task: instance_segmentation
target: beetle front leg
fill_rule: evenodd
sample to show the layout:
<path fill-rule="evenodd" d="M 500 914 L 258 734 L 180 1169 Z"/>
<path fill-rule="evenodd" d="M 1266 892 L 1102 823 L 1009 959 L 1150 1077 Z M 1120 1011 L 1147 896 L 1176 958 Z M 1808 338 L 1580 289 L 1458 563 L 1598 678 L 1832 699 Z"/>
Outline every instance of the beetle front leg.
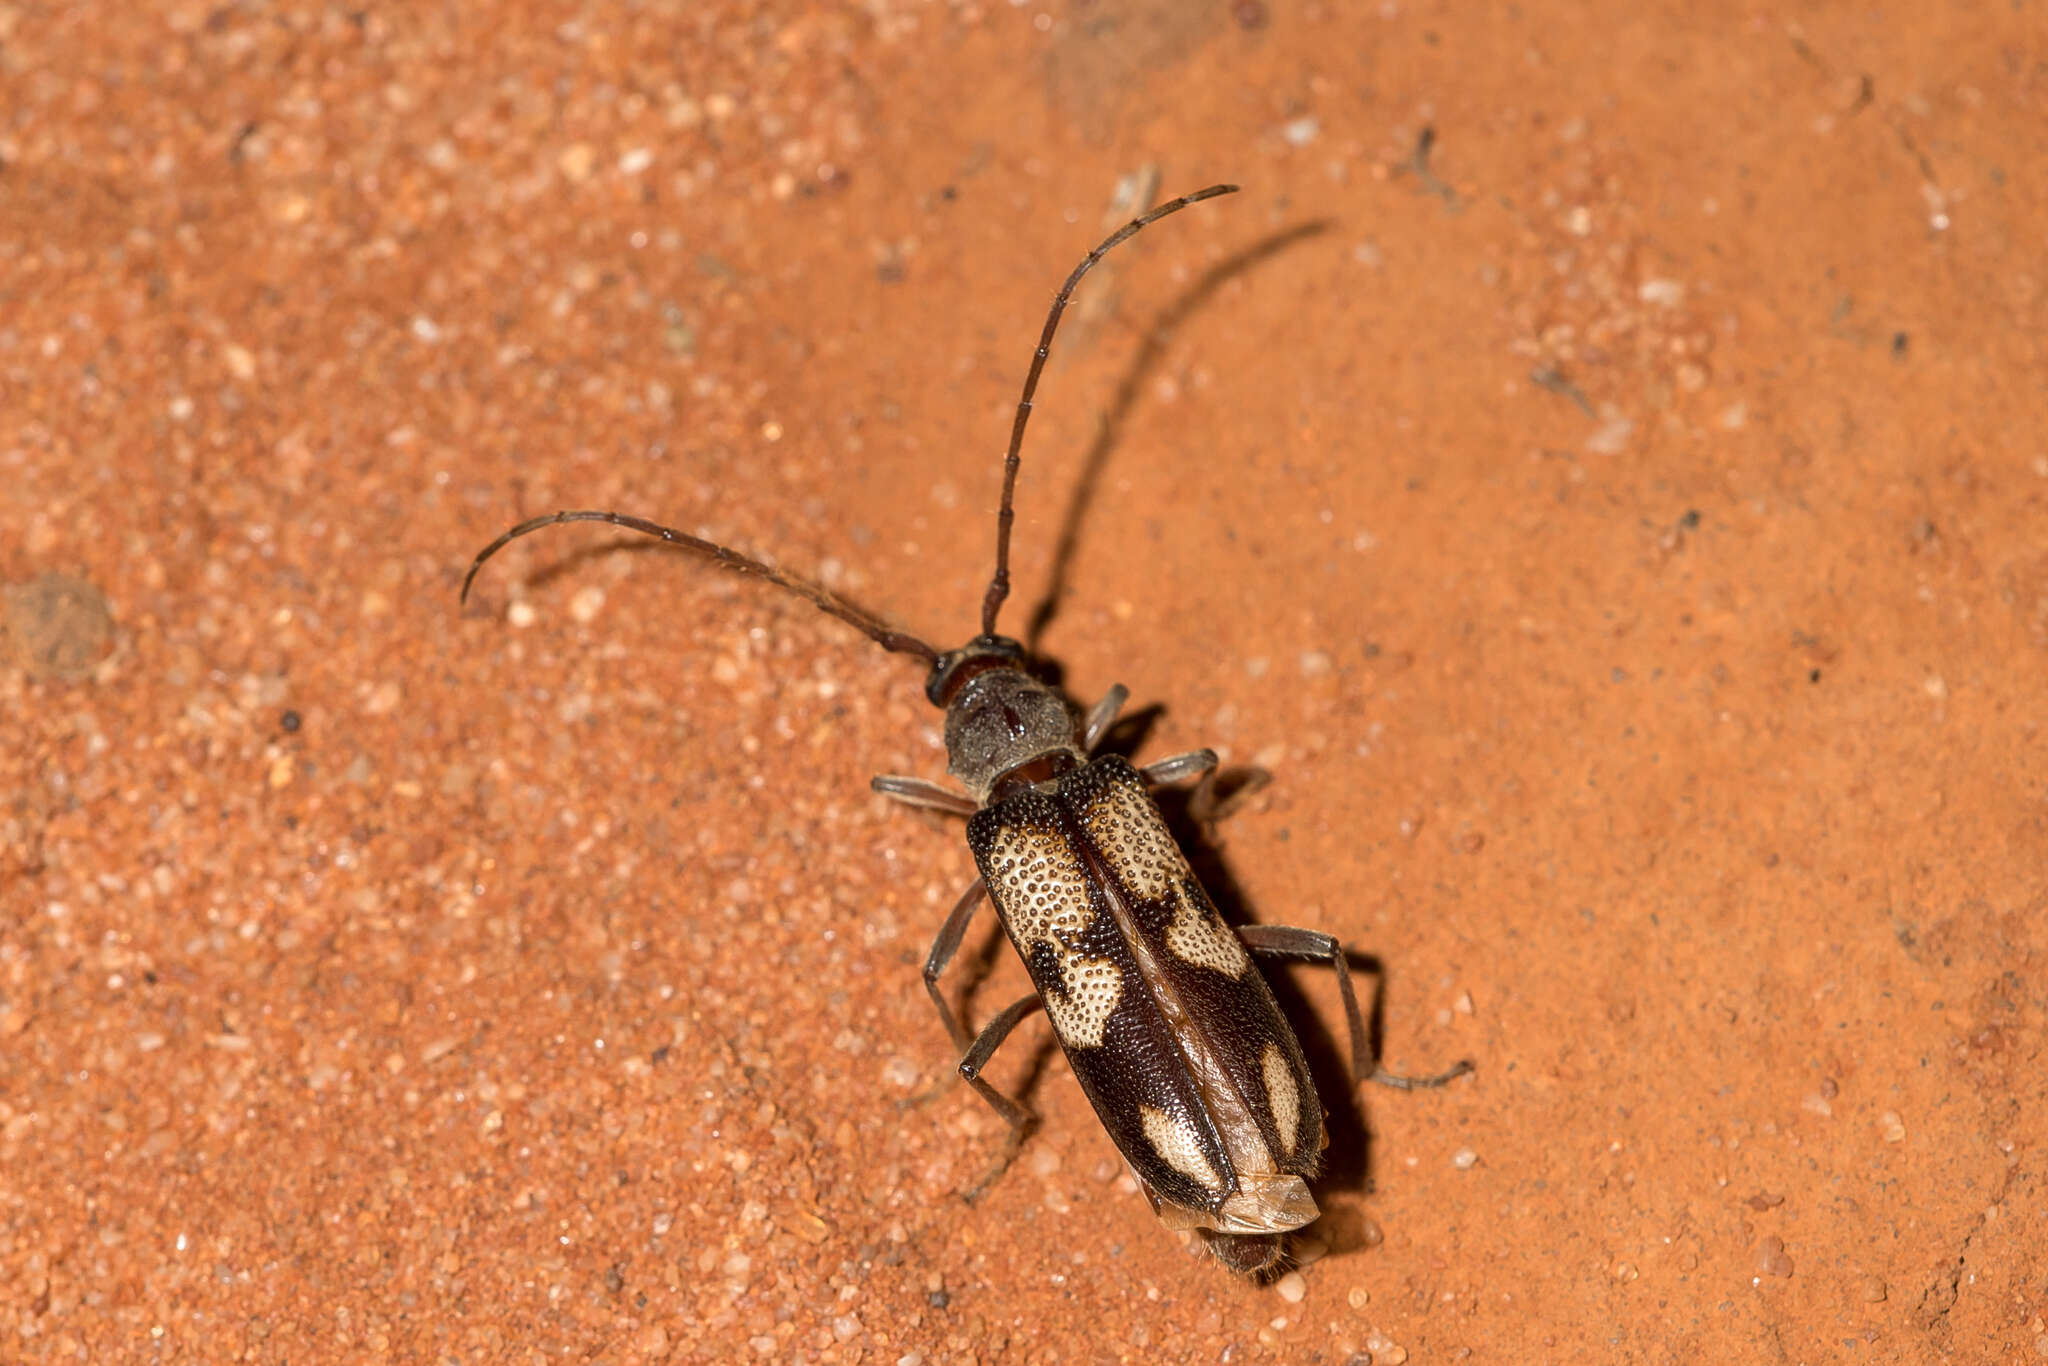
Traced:
<path fill-rule="evenodd" d="M 990 1167 L 962 1196 L 965 1201 L 972 1204 L 1008 1167 L 1036 1122 L 1036 1117 L 1021 1104 L 1003 1095 L 979 1075 L 981 1070 L 1020 1021 L 1032 1011 L 1042 1006 L 1042 999 L 1035 993 L 1013 1003 L 990 1021 L 958 1064 L 959 1073 L 1010 1126 L 1010 1131 L 1001 1153 Z"/>
<path fill-rule="evenodd" d="M 1114 684 L 1101 700 L 1090 709 L 1084 724 L 1082 736 L 1082 752 L 1092 754 L 1098 744 L 1113 724 L 1128 696 L 1128 690 L 1121 684 Z"/>
<path fill-rule="evenodd" d="M 979 810 L 979 805 L 969 796 L 924 779 L 901 775 L 877 775 L 871 779 L 871 790 L 909 805 L 936 810 L 949 814 L 971 816 Z"/>
<path fill-rule="evenodd" d="M 1248 949 L 1256 955 L 1327 963 L 1335 969 L 1346 1016 L 1351 1048 L 1351 1069 L 1354 1080 L 1368 1080 L 1398 1089 L 1409 1090 L 1439 1087 L 1474 1070 L 1471 1060 L 1462 1060 L 1444 1072 L 1429 1077 L 1413 1078 L 1388 1072 L 1377 1065 L 1352 986 L 1347 962 L 1339 941 L 1325 933 L 1287 926 L 1244 926 L 1237 931 Z"/>

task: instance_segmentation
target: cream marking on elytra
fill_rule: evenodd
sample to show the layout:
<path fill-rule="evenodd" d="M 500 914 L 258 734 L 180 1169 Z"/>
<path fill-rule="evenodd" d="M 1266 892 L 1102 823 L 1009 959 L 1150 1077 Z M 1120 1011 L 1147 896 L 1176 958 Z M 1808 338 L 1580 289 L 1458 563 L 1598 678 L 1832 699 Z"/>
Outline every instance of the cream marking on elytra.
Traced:
<path fill-rule="evenodd" d="M 1195 905 L 1184 889 L 1176 888 L 1176 913 L 1166 932 L 1167 946 L 1176 956 L 1193 965 L 1207 967 L 1235 980 L 1251 969 L 1249 957 L 1234 933 L 1218 919 Z"/>
<path fill-rule="evenodd" d="M 1074 1047 L 1102 1047 L 1107 1023 L 1122 997 L 1123 977 L 1113 960 L 1087 957 L 1071 946 L 1071 938 L 1085 930 L 1093 916 L 1084 871 L 1074 850 L 1056 834 L 1008 825 L 996 832 L 989 883 L 1026 959 L 1041 941 L 1055 952 L 1063 992 L 1044 995 L 1045 1010 L 1062 1040 Z"/>
<path fill-rule="evenodd" d="M 1292 1154 L 1296 1149 L 1301 1115 L 1301 1097 L 1287 1060 L 1278 1043 L 1268 1042 L 1261 1055 L 1260 1064 L 1271 1110 L 1280 1141 L 1283 1154 Z"/>
<path fill-rule="evenodd" d="M 1235 980 L 1251 968 L 1250 958 L 1235 934 L 1216 915 L 1197 905 L 1187 890 L 1194 876 L 1167 826 L 1159 818 L 1148 794 L 1138 787 L 1117 782 L 1086 804 L 1081 820 L 1119 880 L 1137 896 L 1149 901 L 1171 900 L 1176 910 L 1164 936 L 1173 955 L 1190 964 L 1207 967 Z"/>
<path fill-rule="evenodd" d="M 1139 1111 L 1143 1130 L 1148 1141 L 1168 1167 L 1188 1177 L 1208 1190 L 1223 1190 L 1223 1180 L 1207 1157 L 1199 1133 L 1183 1118 L 1170 1115 L 1162 1109 L 1140 1104 Z"/>

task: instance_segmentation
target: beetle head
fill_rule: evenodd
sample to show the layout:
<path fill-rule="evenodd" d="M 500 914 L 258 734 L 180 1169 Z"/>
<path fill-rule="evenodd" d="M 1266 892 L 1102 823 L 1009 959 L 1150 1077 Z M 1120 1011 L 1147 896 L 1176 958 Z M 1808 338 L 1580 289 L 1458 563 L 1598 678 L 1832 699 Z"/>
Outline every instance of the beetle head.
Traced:
<path fill-rule="evenodd" d="M 1026 655 L 1020 643 L 1005 637 L 985 635 L 939 657 L 927 682 L 927 696 L 946 711 L 945 735 L 950 771 L 981 802 L 1004 773 L 1050 756 L 1079 756 L 1074 717 L 1063 697 L 1025 671 Z"/>

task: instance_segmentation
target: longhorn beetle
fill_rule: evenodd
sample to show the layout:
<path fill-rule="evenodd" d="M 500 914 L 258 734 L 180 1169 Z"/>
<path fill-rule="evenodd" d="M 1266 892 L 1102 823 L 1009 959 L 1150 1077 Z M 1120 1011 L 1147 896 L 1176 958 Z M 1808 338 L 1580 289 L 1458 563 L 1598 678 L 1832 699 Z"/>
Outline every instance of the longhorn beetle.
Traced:
<path fill-rule="evenodd" d="M 877 776 L 872 789 L 906 803 L 967 817 L 967 840 L 981 874 L 953 906 L 928 953 L 923 982 L 962 1057 L 957 1071 L 1011 1127 L 1006 1159 L 1034 1122 L 1030 1112 L 980 1076 L 996 1049 L 1026 1015 L 1043 1006 L 1079 1082 L 1164 1225 L 1198 1231 L 1225 1266 L 1257 1278 L 1282 1264 L 1285 1237 L 1320 1213 L 1307 1187 L 1328 1137 L 1303 1051 L 1251 956 L 1316 960 L 1334 967 L 1346 1016 L 1353 1074 L 1404 1088 L 1440 1085 L 1471 1069 L 1463 1062 L 1439 1076 L 1412 1080 L 1376 1070 L 1340 943 L 1325 933 L 1285 926 L 1228 926 L 1194 876 L 1148 789 L 1197 777 L 1210 784 L 1218 757 L 1205 748 L 1137 768 L 1121 755 L 1095 752 L 1129 694 L 1118 684 L 1079 721 L 1062 695 L 1035 677 L 1024 645 L 995 631 L 1010 586 L 1009 551 L 1023 436 L 1056 327 L 1079 281 L 1106 253 L 1157 219 L 1238 188 L 1218 184 L 1159 206 L 1114 232 L 1075 267 L 1052 302 L 1015 414 L 1004 464 L 993 576 L 983 600 L 979 635 L 943 653 L 821 587 L 720 545 L 639 518 L 608 511 L 564 511 L 516 524 L 477 554 L 461 589 L 464 602 L 481 566 L 513 539 L 562 522 L 601 521 L 695 551 L 736 572 L 766 579 L 854 626 L 889 651 L 917 656 L 929 666 L 925 695 L 944 712 L 949 769 L 967 794 L 912 776 Z M 937 985 L 986 894 L 1030 974 L 1036 992 L 1000 1011 L 975 1038 L 961 1025 Z"/>

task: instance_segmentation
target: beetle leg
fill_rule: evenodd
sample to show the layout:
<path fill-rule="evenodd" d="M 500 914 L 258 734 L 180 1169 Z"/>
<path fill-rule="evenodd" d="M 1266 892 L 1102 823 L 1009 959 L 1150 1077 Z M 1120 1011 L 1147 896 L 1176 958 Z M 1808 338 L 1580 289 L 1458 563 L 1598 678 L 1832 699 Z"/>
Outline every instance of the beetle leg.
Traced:
<path fill-rule="evenodd" d="M 980 809 L 978 804 L 967 795 L 920 778 L 898 775 L 877 775 L 871 779 L 871 790 L 909 805 L 937 810 L 950 814 L 970 816 Z"/>
<path fill-rule="evenodd" d="M 959 1062 L 958 1069 L 960 1074 L 1012 1128 L 1014 1140 L 1019 1141 L 1036 1121 L 1034 1116 L 1020 1104 L 1005 1097 L 979 1076 L 980 1072 L 1019 1022 L 1032 1011 L 1042 1006 L 1042 999 L 1035 993 L 1013 1003 L 988 1023 Z"/>
<path fill-rule="evenodd" d="M 1204 773 L 1188 800 L 1188 816 L 1209 831 L 1233 814 L 1254 794 L 1269 784 L 1273 778 L 1270 772 L 1255 765 L 1233 770 L 1233 785 L 1227 793 L 1219 796 L 1217 776 L 1222 770 L 1213 768 Z"/>
<path fill-rule="evenodd" d="M 1201 775 L 1206 782 L 1219 763 L 1219 758 L 1213 750 L 1206 748 L 1171 756 L 1139 769 L 1140 776 L 1150 785 L 1163 786 L 1183 781 Z"/>
<path fill-rule="evenodd" d="M 1471 1060 L 1463 1059 L 1441 1073 L 1420 1077 L 1413 1077 L 1391 1073 L 1382 1068 L 1376 1068 L 1367 1080 L 1399 1090 L 1420 1090 L 1440 1087 L 1457 1078 L 1475 1072 L 1475 1066 Z"/>
<path fill-rule="evenodd" d="M 1090 709 L 1083 728 L 1082 747 L 1084 752 L 1091 753 L 1112 725 L 1128 696 L 1128 690 L 1121 684 L 1114 684 L 1101 700 Z"/>
<path fill-rule="evenodd" d="M 1021 1104 L 1004 1096 L 978 1074 L 1022 1018 L 1044 1004 L 1035 993 L 1013 1003 L 990 1021 L 959 1063 L 958 1072 L 1010 1126 L 1009 1135 L 998 1158 L 962 1197 L 969 1203 L 975 1201 L 1007 1168 L 1036 1122 L 1036 1117 Z"/>
<path fill-rule="evenodd" d="M 931 946 L 923 971 L 924 984 L 956 1048 L 963 1052 L 970 1047 L 972 1040 L 945 1000 L 936 982 L 958 950 L 966 930 L 986 891 L 985 882 L 978 876 L 956 903 Z"/>
<path fill-rule="evenodd" d="M 1378 1066 L 1372 1055 L 1370 1039 L 1358 1007 L 1343 948 L 1332 935 L 1294 927 L 1257 925 L 1238 928 L 1239 936 L 1251 952 L 1261 956 L 1311 960 L 1326 963 L 1335 969 L 1347 1021 L 1351 1050 L 1351 1068 L 1354 1080 L 1369 1080 L 1398 1089 L 1409 1090 L 1438 1087 L 1473 1070 L 1472 1062 L 1464 1059 L 1442 1073 L 1427 1077 L 1412 1078 L 1391 1073 Z"/>

